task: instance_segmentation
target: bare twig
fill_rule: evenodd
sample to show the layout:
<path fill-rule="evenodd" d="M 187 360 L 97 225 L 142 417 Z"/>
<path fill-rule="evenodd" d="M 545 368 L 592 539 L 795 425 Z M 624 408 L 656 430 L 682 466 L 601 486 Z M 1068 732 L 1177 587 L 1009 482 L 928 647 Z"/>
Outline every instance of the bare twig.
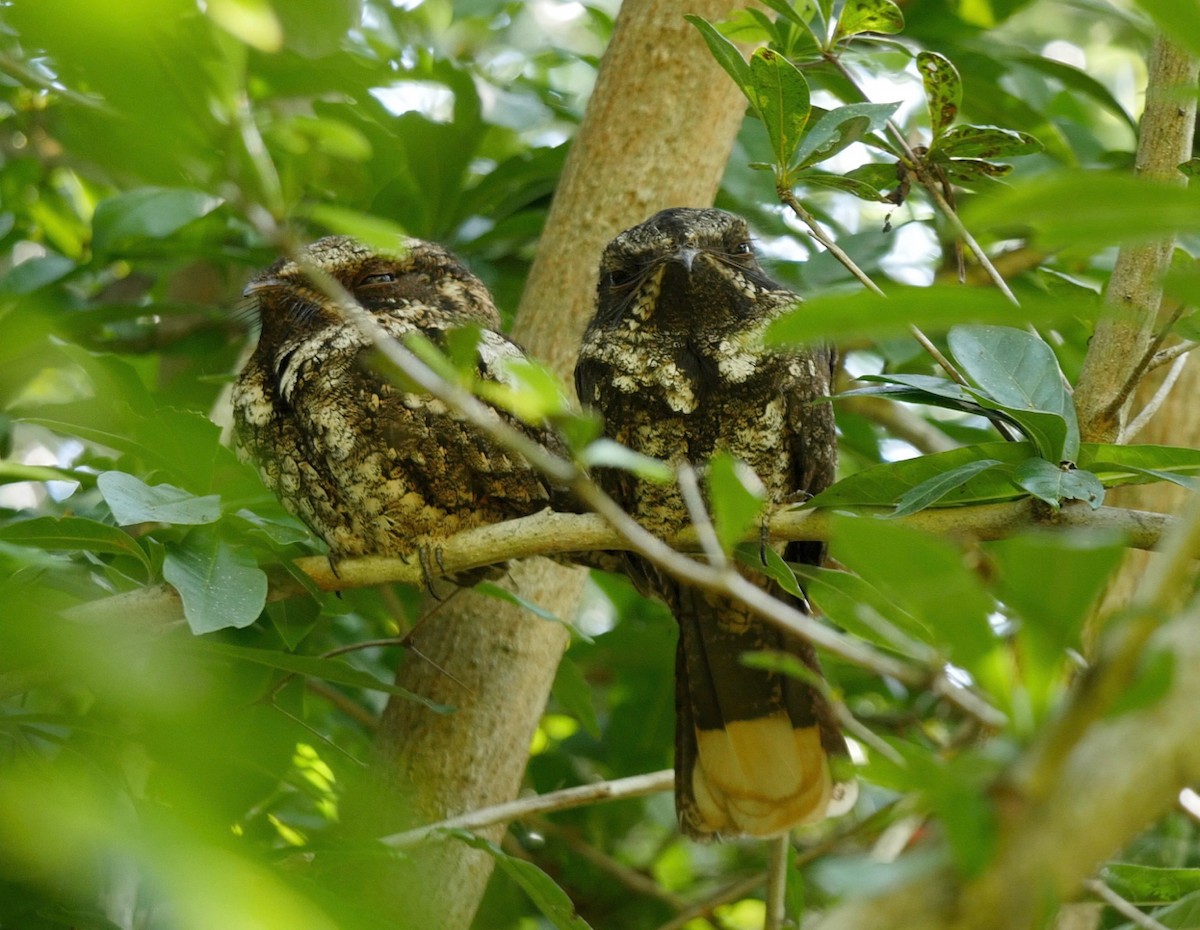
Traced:
<path fill-rule="evenodd" d="M 1166 364 L 1172 363 L 1175 359 L 1200 347 L 1200 342 L 1187 340 L 1171 346 L 1156 353 L 1151 359 L 1148 366 L 1148 370 L 1152 370 Z"/>
<path fill-rule="evenodd" d="M 767 840 L 769 857 L 768 862 L 764 930 L 781 930 L 786 919 L 786 897 L 789 857 L 791 849 L 789 837 L 785 835 Z"/>
<path fill-rule="evenodd" d="M 1143 429 L 1164 403 L 1182 373 L 1185 366 L 1189 360 L 1187 355 L 1180 354 L 1176 359 L 1174 363 L 1150 400 L 1139 412 L 1135 418 L 1122 429 L 1119 442 L 1124 444 L 1129 442 Z"/>
<path fill-rule="evenodd" d="M 418 844 L 439 830 L 456 829 L 476 830 L 538 814 L 543 814 L 606 801 L 639 797 L 650 794 L 674 789 L 674 770 L 663 770 L 653 773 L 565 789 L 547 794 L 528 797 L 471 812 L 411 830 L 381 838 L 380 842 L 394 849 L 404 849 Z"/>
<path fill-rule="evenodd" d="M 1083 883 L 1085 889 L 1099 898 L 1138 927 L 1148 930 L 1169 930 L 1163 924 L 1146 914 L 1130 902 L 1123 898 L 1101 881 L 1097 879 L 1089 879 Z"/>
<path fill-rule="evenodd" d="M 700 545 L 711 566 L 718 571 L 725 571 L 728 567 L 728 561 L 717 537 L 700 489 L 695 470 L 689 463 L 682 463 L 677 470 L 677 481 Z"/>

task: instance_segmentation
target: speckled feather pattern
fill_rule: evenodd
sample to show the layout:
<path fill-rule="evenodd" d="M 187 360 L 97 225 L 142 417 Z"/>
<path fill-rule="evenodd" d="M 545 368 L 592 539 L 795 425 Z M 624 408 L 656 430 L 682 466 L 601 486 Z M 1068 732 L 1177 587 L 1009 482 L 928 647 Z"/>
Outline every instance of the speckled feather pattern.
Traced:
<path fill-rule="evenodd" d="M 610 242 L 601 261 L 596 314 L 585 333 L 575 374 L 580 401 L 602 414 L 606 435 L 644 454 L 675 463 L 685 461 L 700 466 L 721 449 L 748 463 L 764 484 L 770 501 L 782 502 L 817 493 L 832 481 L 836 462 L 836 436 L 831 406 L 818 401 L 830 392 L 834 355 L 826 346 L 778 353 L 764 349 L 760 338 L 767 324 L 798 304 L 798 297 L 768 279 L 755 260 L 744 221 L 720 210 L 667 209 Z M 749 649 L 783 649 L 817 667 L 810 645 L 763 622 L 739 604 L 682 586 L 633 555 L 627 569 L 644 593 L 660 596 L 672 610 L 681 627 L 677 674 L 677 808 L 684 831 L 699 838 L 736 830 L 711 823 L 692 791 L 692 770 L 698 765 L 695 729 L 712 730 L 732 722 L 784 711 L 796 728 L 818 726 L 826 752 L 841 753 L 846 749 L 825 701 L 805 683 L 742 666 L 739 656 Z M 595 477 L 617 501 L 653 533 L 667 537 L 691 521 L 677 485 L 643 481 L 621 470 L 601 469 Z M 819 563 L 824 550 L 815 544 L 792 544 L 786 554 L 792 560 Z M 787 596 L 756 574 L 753 578 L 779 596 Z"/>
<path fill-rule="evenodd" d="M 262 325 L 258 346 L 236 382 L 233 397 L 235 432 L 241 453 L 257 464 L 263 479 L 285 506 L 326 542 L 335 556 L 403 555 L 465 529 L 533 513 L 550 505 L 551 491 L 528 464 L 495 445 L 428 394 L 405 391 L 382 373 L 369 343 L 307 279 L 299 266 L 283 259 L 254 279 L 246 290 L 256 302 Z M 499 332 L 499 317 L 486 287 L 450 253 L 434 243 L 408 239 L 394 255 L 381 255 L 346 237 L 329 237 L 309 246 L 308 257 L 343 285 L 399 341 L 416 332 L 439 344 L 448 330 L 470 324 L 482 327 L 477 363 L 480 378 L 503 381 L 505 361 L 523 358 L 522 350 Z M 494 413 L 545 443 L 554 443 L 551 433 L 524 425 L 498 410 Z"/>

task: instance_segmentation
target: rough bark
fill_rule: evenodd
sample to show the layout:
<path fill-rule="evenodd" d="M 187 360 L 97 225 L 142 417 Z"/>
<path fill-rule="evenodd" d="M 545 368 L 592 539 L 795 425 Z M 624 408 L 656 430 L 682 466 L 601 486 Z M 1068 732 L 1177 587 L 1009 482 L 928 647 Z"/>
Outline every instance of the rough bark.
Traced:
<path fill-rule="evenodd" d="M 616 233 L 663 206 L 711 204 L 744 112 L 741 94 L 711 59 L 697 32 L 682 19 L 687 12 L 718 20 L 742 4 L 728 0 L 627 0 L 618 18 L 586 116 L 566 164 L 516 320 L 515 333 L 532 355 L 546 360 L 568 382 L 579 339 L 591 311 L 597 265 L 603 244 Z M 421 626 L 418 647 L 434 664 L 408 659 L 397 675 L 397 684 L 416 692 L 440 694 L 459 709 L 441 716 L 411 702 L 394 699 L 387 709 L 372 768 L 385 786 L 386 805 L 404 818 L 372 816 L 373 832 L 389 832 L 422 821 L 433 821 L 514 798 L 519 788 L 531 739 L 568 637 L 562 628 L 495 600 L 465 595 Z M 419 847 L 387 877 L 389 898 L 401 926 L 456 930 L 470 925 L 493 864 L 487 856 L 453 841 Z M 512 571 L 522 596 L 569 616 L 583 583 L 583 573 L 540 561 L 523 564 Z"/>

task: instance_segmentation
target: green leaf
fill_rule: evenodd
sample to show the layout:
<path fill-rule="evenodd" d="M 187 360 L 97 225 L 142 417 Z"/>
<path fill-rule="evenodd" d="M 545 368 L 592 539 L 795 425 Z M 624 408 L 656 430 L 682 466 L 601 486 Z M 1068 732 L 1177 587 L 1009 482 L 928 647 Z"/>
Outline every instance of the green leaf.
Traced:
<path fill-rule="evenodd" d="M 437 713 L 451 712 L 454 708 L 430 700 L 422 696 L 380 680 L 337 659 L 293 654 L 275 650 L 244 647 L 210 638 L 195 638 L 190 645 L 193 650 L 235 660 L 249 662 L 294 674 L 367 690 L 385 693 L 416 701 Z"/>
<path fill-rule="evenodd" d="M 1031 294 L 1024 297 L 1020 308 L 1014 306 L 993 288 L 980 288 L 957 285 L 934 285 L 927 287 L 896 287 L 882 297 L 865 290 L 810 298 L 771 323 L 764 336 L 767 345 L 804 345 L 822 341 L 847 342 L 865 338 L 877 339 L 908 334 L 912 324 L 936 332 L 957 324 L 996 322 L 1015 326 L 1030 322 L 1046 324 L 1053 320 L 1092 319 L 1096 312 L 1096 300 L 1081 295 L 1074 298 L 1059 295 Z"/>
<path fill-rule="evenodd" d="M 929 627 L 949 652 L 948 660 L 975 673 L 979 662 L 993 649 L 997 641 L 987 619 L 995 609 L 994 601 L 982 588 L 976 575 L 968 568 L 958 548 L 942 539 L 884 520 L 868 517 L 836 516 L 834 523 L 830 554 L 915 618 L 918 623 Z"/>
<path fill-rule="evenodd" d="M 786 169 L 799 142 L 810 113 L 809 87 L 807 81 L 796 67 L 782 55 L 768 48 L 757 48 L 751 57 L 749 69 L 751 85 L 747 96 L 763 121 L 769 137 L 776 164 L 781 171 Z"/>
<path fill-rule="evenodd" d="M 589 468 L 610 467 L 628 471 L 644 479 L 658 483 L 670 483 L 674 478 L 674 471 L 666 462 L 638 453 L 607 438 L 600 438 L 586 446 L 580 454 L 580 461 Z"/>
<path fill-rule="evenodd" d="M 882 647 L 895 650 L 900 639 L 893 630 L 926 644 L 935 645 L 932 628 L 862 578 L 849 572 L 798 564 L 793 567 L 813 603 L 822 615 L 857 637 Z"/>
<path fill-rule="evenodd" d="M 978 182 L 994 180 L 1009 175 L 1013 169 L 1011 165 L 1004 163 L 995 163 L 979 159 L 958 158 L 941 160 L 935 157 L 930 160 L 938 165 L 949 181 L 965 187 L 974 187 Z"/>
<path fill-rule="evenodd" d="M 1047 248 L 1066 247 L 1091 250 L 1118 244 L 1135 243 L 1195 231 L 1200 213 L 1200 187 L 1182 187 L 1128 174 L 1093 171 L 1074 171 L 1040 176 L 977 197 L 964 207 L 962 218 L 967 227 L 974 230 L 994 230 L 1006 235 L 1015 230 L 1034 230 L 1038 246 Z"/>
<path fill-rule="evenodd" d="M 766 492 L 761 482 L 750 468 L 727 453 L 722 452 L 713 456 L 709 463 L 708 476 L 708 489 L 715 533 L 724 551 L 728 553 L 744 538 L 761 514 Z"/>
<path fill-rule="evenodd" d="M 550 369 L 534 359 L 503 359 L 499 366 L 503 376 L 507 376 L 508 383 L 481 381 L 476 384 L 476 392 L 484 399 L 513 413 L 527 423 L 538 424 L 553 416 L 570 413 L 571 406 L 559 380 Z"/>
<path fill-rule="evenodd" d="M 208 0 L 203 9 L 212 20 L 236 38 L 262 52 L 271 53 L 277 52 L 283 47 L 283 28 L 267 0 Z"/>
<path fill-rule="evenodd" d="M 716 61 L 734 81 L 748 99 L 752 101 L 752 81 L 749 66 L 736 46 L 722 35 L 709 23 L 701 17 L 693 14 L 685 14 L 684 19 L 698 29 Z"/>
<path fill-rule="evenodd" d="M 890 103 L 862 103 L 843 106 L 825 112 L 804 136 L 795 155 L 796 168 L 804 168 L 828 159 L 869 133 L 877 131 L 884 126 L 899 105 Z"/>
<path fill-rule="evenodd" d="M 963 447 L 945 452 L 875 465 L 840 480 L 807 502 L 804 506 L 835 508 L 853 506 L 887 507 L 894 505 L 905 493 L 945 472 L 955 470 L 977 461 L 994 460 L 1001 462 L 1003 467 L 994 465 L 980 471 L 969 480 L 946 493 L 938 502 L 938 506 L 955 506 L 1009 500 L 1023 495 L 1011 480 L 1011 470 L 1035 454 L 1031 443 L 998 441 Z"/>
<path fill-rule="evenodd" d="M 106 524 L 79 517 L 41 517 L 16 522 L 0 527 L 0 541 L 16 545 L 29 546 L 48 551 L 84 551 L 132 557 L 142 565 L 147 579 L 154 573 L 148 556 L 136 540 L 124 531 Z"/>
<path fill-rule="evenodd" d="M 1035 497 L 1044 501 L 1057 510 L 1063 500 L 1084 500 L 1094 509 L 1102 505 L 1105 490 L 1099 479 L 1090 472 L 1070 467 L 1057 465 L 1043 458 L 1027 459 L 1013 471 L 1012 480 Z"/>
<path fill-rule="evenodd" d="M 186 525 L 210 524 L 220 518 L 220 499 L 217 495 L 195 496 L 181 489 L 168 484 L 149 486 L 133 475 L 117 471 L 110 471 L 99 474 L 97 484 L 117 523 L 123 526 L 151 522 Z"/>
<path fill-rule="evenodd" d="M 981 472 L 1005 464 L 995 459 L 981 459 L 966 463 L 954 469 L 937 474 L 906 492 L 898 499 L 893 517 L 906 516 L 931 506 L 951 492 L 965 484 Z"/>
<path fill-rule="evenodd" d="M 113 196 L 101 202 L 96 208 L 92 221 L 92 247 L 95 252 L 107 254 L 125 249 L 139 240 L 166 238 L 190 223 L 210 213 L 223 203 L 221 199 L 201 191 L 183 188 L 142 187 Z"/>
<path fill-rule="evenodd" d="M 554 698 L 564 709 L 578 720 L 588 734 L 598 741 L 601 737 L 601 731 L 595 708 L 592 688 L 586 680 L 579 666 L 568 657 L 564 657 L 559 664 L 551 691 Z"/>
<path fill-rule="evenodd" d="M 826 683 L 820 673 L 807 665 L 795 654 L 778 650 L 762 650 L 742 653 L 739 657 L 739 661 L 742 665 L 780 674 L 819 687 Z"/>
<path fill-rule="evenodd" d="M 0 277 L 0 294 L 22 295 L 31 293 L 41 288 L 58 281 L 76 269 L 76 263 L 65 256 L 52 253 L 42 256 L 30 258 L 7 269 Z"/>
<path fill-rule="evenodd" d="M 1167 868 L 1128 863 L 1110 863 L 1101 869 L 1101 878 L 1117 895 L 1134 904 L 1149 905 L 1173 902 L 1188 894 L 1200 892 L 1200 868 Z"/>
<path fill-rule="evenodd" d="M 921 75 L 931 120 L 932 135 L 935 143 L 955 120 L 962 101 L 962 84 L 957 70 L 949 60 L 936 52 L 922 51 L 916 56 L 917 70 Z"/>
<path fill-rule="evenodd" d="M 952 158 L 976 158 L 989 159 L 1018 156 L 1040 152 L 1044 148 L 1037 139 L 1027 133 L 990 126 L 962 125 L 951 128 L 930 148 Z"/>
<path fill-rule="evenodd" d="M 559 623 L 574 631 L 572 627 L 554 613 L 519 595 L 490 581 L 482 581 L 471 589 L 476 593 L 523 608 L 541 619 L 552 622 Z"/>
<path fill-rule="evenodd" d="M 790 175 L 790 183 L 795 186 L 803 185 L 827 188 L 850 194 L 867 202 L 888 202 L 884 193 L 879 189 L 864 181 L 842 175 L 836 175 L 809 169 Z"/>
<path fill-rule="evenodd" d="M 1200 2 L 1196 0 L 1137 0 L 1137 5 L 1152 17 L 1165 35 L 1170 37 L 1172 42 L 1188 50 L 1194 55 L 1200 55 Z"/>
<path fill-rule="evenodd" d="M 900 8 L 891 0 L 848 0 L 839 15 L 835 35 L 835 40 L 864 33 L 898 34 L 904 27 L 904 19 Z"/>
<path fill-rule="evenodd" d="M 1141 656 L 1135 677 L 1120 693 L 1108 708 L 1106 716 L 1111 718 L 1152 706 L 1167 694 L 1177 673 L 1174 652 L 1166 648 L 1153 648 Z"/>
<path fill-rule="evenodd" d="M 1052 420 L 1039 417 L 1035 419 L 1037 430 L 1053 444 L 1046 448 L 1037 442 L 1044 457 L 1053 462 L 1074 461 L 1079 453 L 1079 431 L 1073 401 L 1065 385 L 1065 380 L 1052 349 L 1035 334 L 1010 327 L 982 326 L 959 326 L 951 329 L 948 335 L 949 348 L 967 376 L 1001 409 L 1024 427 L 1027 413 L 1048 413 L 1063 421 L 1062 437 Z"/>
<path fill-rule="evenodd" d="M 445 835 L 454 837 L 471 847 L 485 852 L 492 856 L 501 870 L 523 890 L 542 914 L 556 930 L 591 930 L 590 925 L 578 915 L 568 896 L 549 876 L 530 861 L 510 856 L 490 841 L 464 830 L 443 830 Z"/>
<path fill-rule="evenodd" d="M 356 210 L 324 203 L 312 205 L 309 213 L 312 220 L 333 233 L 353 237 L 369 247 L 387 252 L 395 252 L 403 246 L 407 237 L 403 228 L 394 221 Z"/>
<path fill-rule="evenodd" d="M 163 576 L 179 593 L 183 603 L 185 617 L 192 632 L 197 635 L 227 628 L 244 628 L 254 623 L 264 608 L 268 586 L 267 577 L 251 555 L 224 542 L 213 530 L 205 528 L 190 532 L 182 542 L 168 545 L 163 567 Z"/>

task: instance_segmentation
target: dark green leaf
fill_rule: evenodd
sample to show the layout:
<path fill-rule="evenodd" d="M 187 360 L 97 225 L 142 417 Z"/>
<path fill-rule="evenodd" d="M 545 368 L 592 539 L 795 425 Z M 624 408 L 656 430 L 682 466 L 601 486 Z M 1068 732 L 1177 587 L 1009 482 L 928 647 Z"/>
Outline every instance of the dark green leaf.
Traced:
<path fill-rule="evenodd" d="M 977 182 L 994 180 L 1009 175 L 1013 170 L 1011 165 L 1003 163 L 995 163 L 979 159 L 955 158 L 944 161 L 935 161 L 951 183 L 973 188 Z"/>
<path fill-rule="evenodd" d="M 723 549 L 728 553 L 744 538 L 761 513 L 766 494 L 761 482 L 745 464 L 739 462 L 727 453 L 722 452 L 714 456 L 710 461 L 708 473 L 708 487 L 715 533 Z"/>
<path fill-rule="evenodd" d="M 1143 654 L 1134 679 L 1119 694 L 1107 711 L 1108 716 L 1113 717 L 1118 716 L 1152 706 L 1164 697 L 1171 687 L 1177 670 L 1175 666 L 1175 655 L 1170 649 L 1157 648 Z"/>
<path fill-rule="evenodd" d="M 555 614 L 519 595 L 490 581 L 482 581 L 471 589 L 476 593 L 523 608 L 541 619 L 562 624 L 570 629 L 574 629 Z"/>
<path fill-rule="evenodd" d="M 1034 334 L 1010 327 L 982 326 L 959 326 L 951 329 L 948 335 L 949 348 L 967 376 L 1002 410 L 1025 427 L 1028 413 L 1047 413 L 1059 418 L 1063 424 L 1061 432 L 1050 418 L 1032 418 L 1038 435 L 1048 437 L 1053 444 L 1045 448 L 1033 434 L 1044 457 L 1053 462 L 1073 461 L 1078 457 L 1079 433 L 1073 401 L 1052 349 Z"/>
<path fill-rule="evenodd" d="M 931 627 L 862 578 L 849 572 L 799 564 L 792 567 L 817 609 L 832 622 L 865 641 L 890 649 L 898 649 L 904 637 L 913 638 L 922 643 L 935 645 L 934 635 Z"/>
<path fill-rule="evenodd" d="M 879 130 L 895 111 L 899 104 L 886 104 L 865 103 L 845 105 L 825 112 L 805 135 L 795 155 L 796 168 L 805 168 L 830 158 L 867 134 Z"/>
<path fill-rule="evenodd" d="M 794 654 L 777 650 L 763 650 L 743 653 L 739 658 L 740 663 L 748 667 L 760 669 L 775 673 L 819 687 L 825 684 L 820 672 L 813 670 Z"/>
<path fill-rule="evenodd" d="M 830 549 L 832 555 L 916 619 L 917 623 L 932 628 L 939 643 L 949 650 L 948 660 L 973 672 L 998 642 L 987 620 L 996 607 L 992 598 L 983 590 L 976 575 L 968 568 L 958 548 L 946 541 L 885 520 L 868 517 L 837 516 Z"/>
<path fill-rule="evenodd" d="M 790 176 L 791 184 L 799 186 L 822 187 L 848 193 L 860 199 L 870 202 L 886 202 L 886 197 L 880 190 L 863 181 L 846 176 L 830 174 L 813 170 L 805 170 Z"/>
<path fill-rule="evenodd" d="M 1149 905 L 1173 902 L 1188 894 L 1200 892 L 1200 868 L 1167 868 L 1128 863 L 1110 863 L 1101 869 L 1101 879 L 1119 896 L 1134 904 Z"/>
<path fill-rule="evenodd" d="M 0 277 L 0 294 L 10 294 L 17 295 L 28 294 L 62 279 L 76 269 L 75 262 L 64 256 L 52 253 L 28 259 L 7 269 Z"/>
<path fill-rule="evenodd" d="M 1066 500 L 1084 500 L 1096 509 L 1103 503 L 1104 489 L 1099 479 L 1090 472 L 1066 466 L 1060 466 L 1041 458 L 1030 458 L 1016 468 L 1012 475 L 1012 480 L 1031 494 L 1049 504 L 1056 509 Z"/>
<path fill-rule="evenodd" d="M 781 171 L 787 168 L 809 118 L 810 108 L 808 83 L 798 69 L 782 55 L 768 48 L 758 48 L 751 57 L 749 68 L 751 85 L 747 96 L 762 120 L 767 131 L 776 164 Z"/>
<path fill-rule="evenodd" d="M 994 322 L 1014 325 L 1093 317 L 1096 311 L 1095 300 L 1035 294 L 1024 296 L 1020 308 L 1015 307 L 994 288 L 979 288 L 954 285 L 934 285 L 927 287 L 898 287 L 883 298 L 865 290 L 852 293 L 813 297 L 773 322 L 766 331 L 765 339 L 768 345 L 809 344 L 824 340 L 840 342 L 909 334 L 911 324 L 935 332 L 957 324 Z"/>
<path fill-rule="evenodd" d="M 848 0 L 839 16 L 835 37 L 839 39 L 865 33 L 897 34 L 904 29 L 904 17 L 899 7 L 891 0 Z"/>
<path fill-rule="evenodd" d="M 748 100 L 753 100 L 752 80 L 749 66 L 736 46 L 722 35 L 712 25 L 702 18 L 693 14 L 686 14 L 683 18 L 697 28 L 708 46 L 714 58 L 746 96 Z"/>
<path fill-rule="evenodd" d="M 18 545 L 30 546 L 49 551 L 84 551 L 126 556 L 135 559 L 141 564 L 148 580 L 153 572 L 149 558 L 133 537 L 118 528 L 80 517 L 66 517 L 62 518 L 42 517 L 13 523 L 0 527 L 0 541 Z"/>
<path fill-rule="evenodd" d="M 149 522 L 189 525 L 209 524 L 220 518 L 220 499 L 217 495 L 195 496 L 169 484 L 149 486 L 133 475 L 110 470 L 97 476 L 97 484 L 117 523 L 123 526 Z"/>
<path fill-rule="evenodd" d="M 1118 244 L 1135 243 L 1195 230 L 1200 209 L 1200 188 L 1185 188 L 1131 175 L 1090 171 L 1077 171 L 1037 177 L 975 198 L 963 210 L 963 220 L 969 229 L 1010 231 L 1018 229 L 1033 229 L 1039 246 L 1096 249 Z"/>
<path fill-rule="evenodd" d="M 143 187 L 114 196 L 100 203 L 94 212 L 92 247 L 98 253 L 110 253 L 118 251 L 140 240 L 165 238 L 192 222 L 210 213 L 222 204 L 222 200 L 204 192 L 192 189 Z"/>
<path fill-rule="evenodd" d="M 266 605 L 266 612 L 274 628 L 287 648 L 294 651 L 315 627 L 322 614 L 320 602 L 314 598 L 293 597 Z"/>
<path fill-rule="evenodd" d="M 982 470 L 970 480 L 944 495 L 938 502 L 941 507 L 1009 500 L 1023 495 L 1011 480 L 1011 469 L 1035 454 L 1032 444 L 1025 442 L 991 442 L 905 460 L 879 464 L 847 476 L 811 499 L 805 506 L 834 508 L 852 506 L 890 507 L 913 488 L 941 474 L 981 460 L 1000 460 L 1006 468 L 995 466 Z"/>
<path fill-rule="evenodd" d="M 1076 92 L 1081 96 L 1089 97 L 1104 107 L 1136 133 L 1138 128 L 1137 123 L 1105 85 L 1084 71 L 1063 62 L 1037 55 L 1029 55 L 1018 59 L 1021 64 L 1051 77 L 1061 82 L 1064 87 Z"/>
<path fill-rule="evenodd" d="M 227 628 L 244 628 L 254 623 L 264 608 L 267 590 L 267 576 L 259 567 L 251 555 L 228 544 L 210 529 L 199 529 L 188 534 L 182 542 L 169 545 L 163 566 L 163 577 L 179 592 L 189 627 L 197 635 Z"/>
<path fill-rule="evenodd" d="M 932 136 L 936 142 L 955 120 L 962 101 L 961 79 L 954 65 L 941 54 L 923 50 L 916 56 L 917 68 L 922 78 L 931 121 Z"/>
<path fill-rule="evenodd" d="M 556 930 L 591 930 L 590 925 L 578 915 L 568 896 L 549 876 L 530 861 L 510 856 L 488 840 L 463 830 L 445 830 L 445 834 L 456 838 L 473 848 L 484 851 L 493 857 L 502 871 L 525 891 L 537 908 Z"/>
<path fill-rule="evenodd" d="M 982 459 L 966 463 L 954 469 L 935 475 L 906 492 L 897 500 L 896 509 L 892 516 L 897 517 L 905 516 L 931 506 L 951 492 L 965 484 L 981 472 L 1005 464 L 995 459 Z"/>
<path fill-rule="evenodd" d="M 1037 139 L 1027 133 L 990 126 L 962 125 L 951 128 L 931 148 L 951 158 L 972 158 L 991 159 L 1024 155 L 1042 151 L 1043 147 Z"/>
<path fill-rule="evenodd" d="M 451 712 L 453 708 L 430 700 L 422 696 L 382 681 L 337 659 L 293 654 L 275 650 L 243 647 L 211 638 L 196 638 L 189 647 L 201 652 L 264 666 L 295 674 L 362 689 L 390 694 L 416 701 L 437 713 Z"/>

